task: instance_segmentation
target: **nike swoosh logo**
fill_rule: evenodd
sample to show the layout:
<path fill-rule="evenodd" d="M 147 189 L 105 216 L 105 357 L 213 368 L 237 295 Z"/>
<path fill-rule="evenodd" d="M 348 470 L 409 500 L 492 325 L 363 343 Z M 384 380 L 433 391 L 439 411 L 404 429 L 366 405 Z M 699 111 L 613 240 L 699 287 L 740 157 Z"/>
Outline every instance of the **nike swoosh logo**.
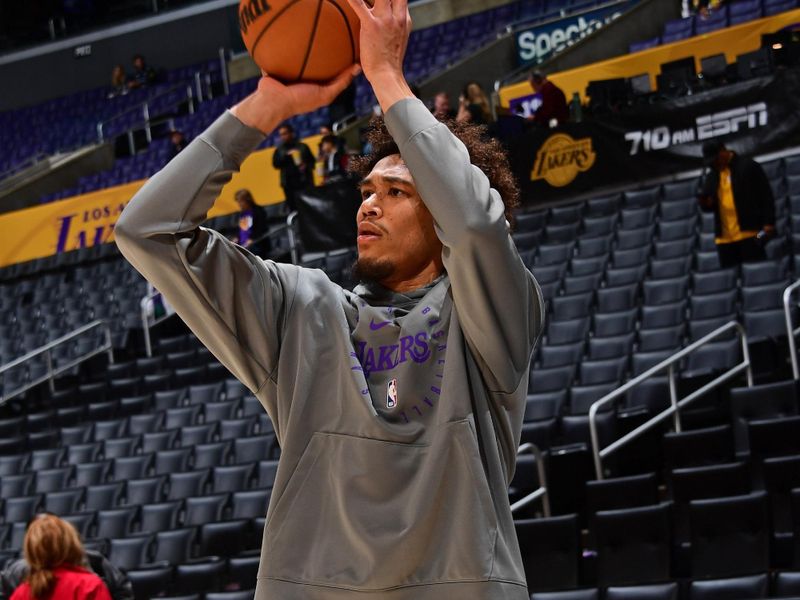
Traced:
<path fill-rule="evenodd" d="M 376 331 L 381 329 L 385 327 L 386 326 L 391 324 L 391 322 L 387 321 L 376 324 L 371 318 L 370 324 L 370 328 L 372 331 Z"/>

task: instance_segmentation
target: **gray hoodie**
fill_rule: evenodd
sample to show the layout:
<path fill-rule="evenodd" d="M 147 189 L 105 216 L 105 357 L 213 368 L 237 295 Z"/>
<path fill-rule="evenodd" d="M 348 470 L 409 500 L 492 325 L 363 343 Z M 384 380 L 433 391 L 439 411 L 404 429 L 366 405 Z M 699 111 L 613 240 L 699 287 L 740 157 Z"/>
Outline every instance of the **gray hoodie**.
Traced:
<path fill-rule="evenodd" d="M 506 489 L 513 474 L 523 415 L 531 356 L 544 323 L 543 300 L 537 284 L 523 264 L 508 233 L 502 200 L 481 171 L 471 164 L 465 146 L 416 99 L 399 101 L 386 113 L 386 123 L 434 220 L 442 243 L 446 274 L 426 288 L 400 295 L 373 284 L 347 291 L 331 282 L 323 272 L 261 260 L 217 233 L 200 227 L 221 189 L 264 137 L 227 112 L 140 190 L 116 225 L 116 240 L 126 259 L 161 291 L 201 341 L 261 400 L 273 422 L 282 451 L 266 521 L 256 592 L 258 600 L 337 600 L 341 599 L 440 600 L 444 598 L 525 600 L 528 596 Z"/>

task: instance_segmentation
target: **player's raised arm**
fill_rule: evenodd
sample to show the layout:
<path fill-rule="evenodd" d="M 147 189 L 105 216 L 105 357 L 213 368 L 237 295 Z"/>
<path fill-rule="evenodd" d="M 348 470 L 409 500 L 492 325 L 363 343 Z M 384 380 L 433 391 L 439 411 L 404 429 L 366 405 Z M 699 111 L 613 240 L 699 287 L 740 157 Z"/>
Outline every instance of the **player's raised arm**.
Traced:
<path fill-rule="evenodd" d="M 482 362 L 482 369 L 494 391 L 512 393 L 525 380 L 533 348 L 543 326 L 544 306 L 538 286 L 522 262 L 510 237 L 503 199 L 491 185 L 487 175 L 473 164 L 466 146 L 413 95 L 403 75 L 402 63 L 411 26 L 406 0 L 377 0 L 372 9 L 362 0 L 348 0 L 361 19 L 361 60 L 365 75 L 369 80 L 384 111 L 387 128 L 397 144 L 423 201 L 434 218 L 437 234 L 444 246 L 442 258 L 451 282 L 454 298 L 466 336 Z"/>
<path fill-rule="evenodd" d="M 163 294 L 186 323 L 223 364 L 254 392 L 263 385 L 277 364 L 283 308 L 296 283 L 297 270 L 262 261 L 217 233 L 200 227 L 223 187 L 239 169 L 242 162 L 277 125 L 292 115 L 313 110 L 328 103 L 349 84 L 358 68 L 352 67 L 327 85 L 301 83 L 287 86 L 266 76 L 261 79 L 255 92 L 224 114 L 161 171 L 150 179 L 131 201 L 116 224 L 115 233 L 119 248 L 128 261 Z"/>

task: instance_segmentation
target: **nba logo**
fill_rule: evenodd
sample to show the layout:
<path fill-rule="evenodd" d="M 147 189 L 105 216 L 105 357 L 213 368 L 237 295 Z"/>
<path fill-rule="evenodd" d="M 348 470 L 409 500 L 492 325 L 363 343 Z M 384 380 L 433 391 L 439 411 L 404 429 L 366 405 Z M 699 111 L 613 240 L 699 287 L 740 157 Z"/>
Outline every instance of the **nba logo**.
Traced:
<path fill-rule="evenodd" d="M 397 406 L 397 379 L 393 379 L 389 381 L 387 388 L 387 394 L 386 405 L 389 410 Z"/>

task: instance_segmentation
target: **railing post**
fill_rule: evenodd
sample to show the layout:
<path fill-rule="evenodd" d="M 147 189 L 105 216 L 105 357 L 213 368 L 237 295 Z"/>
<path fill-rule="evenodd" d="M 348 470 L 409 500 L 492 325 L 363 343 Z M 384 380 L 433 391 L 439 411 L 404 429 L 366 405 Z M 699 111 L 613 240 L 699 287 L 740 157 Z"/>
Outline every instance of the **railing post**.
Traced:
<path fill-rule="evenodd" d="M 188 103 L 189 114 L 194 114 L 195 110 L 193 93 L 191 84 L 186 87 Z"/>
<path fill-rule="evenodd" d="M 752 366 L 750 358 L 749 346 L 748 346 L 746 333 L 742 325 L 737 323 L 737 329 L 739 334 L 742 347 L 742 356 L 747 365 L 746 372 L 748 387 L 752 387 L 754 383 L 753 380 Z"/>
<path fill-rule="evenodd" d="M 136 153 L 134 138 L 132 129 L 129 129 L 127 132 L 128 143 L 131 156 L 134 156 Z"/>
<path fill-rule="evenodd" d="M 800 369 L 798 366 L 798 360 L 795 336 L 795 332 L 792 321 L 791 308 L 791 297 L 793 293 L 800 285 L 800 279 L 784 289 L 783 300 L 786 329 L 790 354 L 793 376 L 795 380 L 800 379 Z"/>
<path fill-rule="evenodd" d="M 108 322 L 104 322 L 105 328 L 104 332 L 105 336 L 106 344 L 108 347 L 107 355 L 109 364 L 114 364 L 113 347 L 112 341 L 111 328 Z"/>
<path fill-rule="evenodd" d="M 194 78 L 196 94 L 198 102 L 203 102 L 204 100 L 201 81 L 200 72 L 196 71 L 194 74 Z"/>
<path fill-rule="evenodd" d="M 674 369 L 674 365 L 672 362 L 669 367 L 668 374 L 671 405 L 674 411 L 673 417 L 674 427 L 676 432 L 681 432 L 681 425 L 678 405 L 677 390 L 677 386 Z"/>
<path fill-rule="evenodd" d="M 96 128 L 99 143 L 104 141 L 104 135 L 103 131 L 104 127 L 102 122 L 98 122 Z"/>
<path fill-rule="evenodd" d="M 152 350 L 148 319 L 147 318 L 147 302 L 150 296 L 146 296 L 141 302 L 140 309 L 140 313 L 142 322 L 144 342 L 145 344 L 145 349 L 147 357 L 152 357 Z"/>
<path fill-rule="evenodd" d="M 219 55 L 223 88 L 225 96 L 230 93 L 229 83 L 230 85 L 229 78 L 226 58 L 225 55 L 225 50 L 222 46 L 219 49 Z"/>
<path fill-rule="evenodd" d="M 596 421 L 599 401 L 594 403 L 590 406 L 588 418 L 589 418 L 590 435 L 591 439 L 593 453 L 593 457 L 597 480 L 603 480 L 602 462 L 600 454 L 599 439 Z"/>
<path fill-rule="evenodd" d="M 294 224 L 298 217 L 297 211 L 293 211 L 287 218 L 287 234 L 289 239 L 290 249 L 290 253 L 293 264 L 297 265 L 300 263 L 299 256 L 297 249 L 297 239 L 294 230 Z"/>
<path fill-rule="evenodd" d="M 143 105 L 143 115 L 145 126 L 145 133 L 148 144 L 152 143 L 152 135 L 150 123 L 149 105 L 146 101 Z"/>
<path fill-rule="evenodd" d="M 52 357 L 51 350 L 48 348 L 45 352 L 45 356 L 47 368 L 49 388 L 51 392 L 51 394 L 55 392 L 54 373 Z"/>

